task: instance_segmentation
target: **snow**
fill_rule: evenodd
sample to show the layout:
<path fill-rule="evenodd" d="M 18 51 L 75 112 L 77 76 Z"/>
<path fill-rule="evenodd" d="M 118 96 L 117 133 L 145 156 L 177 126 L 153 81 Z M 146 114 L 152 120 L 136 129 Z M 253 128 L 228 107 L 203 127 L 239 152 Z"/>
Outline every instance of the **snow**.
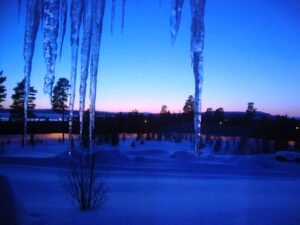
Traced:
<path fill-rule="evenodd" d="M 0 155 L 0 174 L 8 177 L 12 185 L 23 202 L 33 224 L 45 224 L 49 225 L 60 224 L 130 224 L 134 225 L 145 224 L 169 224 L 178 225 L 187 224 L 191 225 L 195 224 L 240 224 L 270 224 L 279 225 L 284 224 L 295 225 L 299 223 L 300 181 L 300 164 L 293 162 L 282 162 L 276 160 L 275 154 L 263 155 L 213 155 L 208 147 L 197 159 L 193 155 L 193 147 L 191 143 L 187 142 L 176 143 L 168 141 L 145 141 L 144 145 L 137 142 L 135 149 L 130 146 L 133 139 L 128 139 L 124 141 L 120 140 L 120 145 L 115 147 L 104 145 L 98 147 L 97 152 L 98 157 L 109 159 L 104 167 L 107 174 L 108 198 L 103 209 L 82 213 L 71 204 L 64 192 L 59 175 L 65 169 L 69 155 L 62 150 L 69 144 L 58 144 L 56 139 L 48 140 L 48 153 L 42 144 L 37 144 L 31 151 L 31 157 L 26 158 L 13 152 L 18 152 L 13 143 L 7 146 L 6 154 Z"/>
<path fill-rule="evenodd" d="M 29 215 L 27 214 L 23 204 L 19 198 L 17 196 L 10 183 L 9 179 L 5 176 L 0 175 L 0 220 L 2 225 L 19 224 L 27 224 L 28 219 Z"/>
<path fill-rule="evenodd" d="M 300 162 L 300 153 L 296 152 L 288 151 L 280 151 L 276 153 L 276 159 L 278 160 L 287 161 L 296 162 Z"/>
<path fill-rule="evenodd" d="M 46 224 L 85 224 L 87 220 L 89 224 L 199 224 L 297 224 L 300 219 L 298 213 L 300 196 L 299 191 L 300 183 L 299 179 L 293 180 L 246 178 L 199 178 L 160 176 L 155 174 L 139 175 L 132 173 L 110 175 L 108 180 L 109 190 L 108 201 L 103 209 L 82 214 L 69 203 L 60 185 L 56 170 L 32 167 L 1 166 L 0 171 L 10 176 L 18 192 L 22 197 L 28 210 L 40 216 L 41 222 L 46 222 L 43 218 L 47 218 Z"/>

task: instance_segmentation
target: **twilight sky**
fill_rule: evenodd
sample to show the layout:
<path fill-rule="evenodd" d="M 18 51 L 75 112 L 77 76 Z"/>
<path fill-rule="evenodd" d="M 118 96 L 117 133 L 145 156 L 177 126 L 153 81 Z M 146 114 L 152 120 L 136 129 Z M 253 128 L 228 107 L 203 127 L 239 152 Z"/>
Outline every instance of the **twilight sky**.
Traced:
<path fill-rule="evenodd" d="M 300 76 L 300 0 L 207 0 L 205 20 L 206 29 L 203 98 L 203 112 L 209 107 L 215 109 L 222 106 L 225 111 L 245 111 L 248 102 L 253 101 L 258 110 L 276 114 L 286 114 L 290 116 L 300 116 L 299 92 Z M 96 109 L 104 111 L 129 111 L 136 109 L 140 111 L 159 112 L 162 105 L 166 104 L 171 112 L 180 112 L 187 97 L 194 92 L 194 81 L 190 58 L 190 24 L 189 1 L 185 1 L 181 25 L 175 45 L 171 45 L 169 28 L 170 0 L 162 0 L 161 7 L 158 0 L 127 0 L 124 34 L 121 33 L 121 1 L 117 0 L 117 6 L 114 35 L 110 34 L 110 1 L 107 1 L 107 7 L 104 24 L 99 70 L 97 100 Z M 6 86 L 8 90 L 8 97 L 5 105 L 9 106 L 11 102 L 12 89 L 23 77 L 23 70 L 24 64 L 23 55 L 24 21 L 25 11 L 23 10 L 19 22 L 17 14 L 17 0 L 0 0 L 0 24 L 1 28 L 0 43 L 0 68 L 7 77 Z M 32 84 L 38 91 L 36 104 L 38 108 L 51 108 L 48 96 L 44 95 L 42 90 L 45 67 L 42 50 L 42 36 L 40 31 L 33 63 Z M 65 77 L 69 79 L 71 66 L 70 61 L 70 55 L 69 26 L 68 26 L 62 58 L 57 60 L 56 77 Z M 78 87 L 76 93 L 76 106 L 78 106 Z M 80 74 L 77 75 L 77 86 L 79 87 Z"/>

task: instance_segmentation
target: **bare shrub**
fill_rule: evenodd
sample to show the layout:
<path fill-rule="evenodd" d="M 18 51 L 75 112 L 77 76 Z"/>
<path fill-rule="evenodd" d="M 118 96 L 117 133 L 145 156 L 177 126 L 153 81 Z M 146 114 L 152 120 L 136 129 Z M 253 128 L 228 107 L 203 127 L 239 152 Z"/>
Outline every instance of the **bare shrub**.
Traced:
<path fill-rule="evenodd" d="M 63 186 L 66 192 L 72 203 L 76 205 L 83 211 L 91 210 L 97 208 L 101 208 L 105 202 L 107 194 L 106 178 L 103 172 L 103 167 L 104 161 L 96 160 L 96 155 L 83 150 L 78 152 L 73 151 L 71 157 L 69 166 L 65 172 L 62 172 L 61 178 Z"/>

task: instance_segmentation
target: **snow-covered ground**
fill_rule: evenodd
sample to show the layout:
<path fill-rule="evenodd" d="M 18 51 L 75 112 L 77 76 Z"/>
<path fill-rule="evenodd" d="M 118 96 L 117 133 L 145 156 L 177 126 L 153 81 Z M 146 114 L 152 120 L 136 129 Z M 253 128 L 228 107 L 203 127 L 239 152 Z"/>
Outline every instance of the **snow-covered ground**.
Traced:
<path fill-rule="evenodd" d="M 60 224 L 86 224 L 145 225 L 149 224 L 174 225 L 190 225 L 221 224 L 236 225 L 251 224 L 298 225 L 300 220 L 300 163 L 291 162 L 284 162 L 275 160 L 276 155 L 253 155 L 249 156 L 219 155 L 212 155 L 209 148 L 205 149 L 203 154 L 196 159 L 192 155 L 192 145 L 188 142 L 176 143 L 164 141 L 160 142 L 156 141 L 146 142 L 142 145 L 138 143 L 135 148 L 131 147 L 132 140 L 121 141 L 118 147 L 102 146 L 98 147 L 99 155 L 107 157 L 106 170 L 108 175 L 107 184 L 109 189 L 108 198 L 103 209 L 86 212 L 81 212 L 70 203 L 62 187 L 59 174 L 65 169 L 64 165 L 68 159 L 68 154 L 64 153 L 67 148 L 67 144 L 62 144 L 52 140 L 47 142 L 47 149 L 43 143 L 21 150 L 14 144 L 7 145 L 5 153 L 0 155 L 0 174 L 8 177 L 19 199 L 23 202 L 29 216 L 29 224 L 53 225 Z"/>

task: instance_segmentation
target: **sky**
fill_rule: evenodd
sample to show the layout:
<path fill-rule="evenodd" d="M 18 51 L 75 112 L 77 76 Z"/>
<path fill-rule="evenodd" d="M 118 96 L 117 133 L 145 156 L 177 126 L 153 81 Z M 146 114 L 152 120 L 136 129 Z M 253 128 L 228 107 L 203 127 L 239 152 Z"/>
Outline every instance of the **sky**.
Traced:
<path fill-rule="evenodd" d="M 300 116 L 299 92 L 300 76 L 300 1 L 296 0 L 225 0 L 207 0 L 205 16 L 206 34 L 205 38 L 203 100 L 202 112 L 209 107 L 215 109 L 221 107 L 226 111 L 245 111 L 248 102 L 254 102 L 257 109 L 268 113 L 292 116 Z M 137 110 L 141 112 L 159 112 L 162 105 L 167 105 L 170 112 L 180 112 L 188 96 L 194 93 L 194 79 L 191 65 L 190 48 L 190 12 L 189 1 L 185 0 L 180 28 L 175 45 L 171 45 L 170 30 L 170 0 L 162 0 L 161 6 L 158 0 L 128 0 L 126 6 L 125 29 L 121 33 L 121 1 L 117 0 L 117 4 L 114 34 L 110 33 L 110 5 L 111 1 L 107 1 L 107 8 L 105 16 L 98 76 L 98 84 L 96 110 L 117 112 Z M 12 104 L 11 97 L 13 89 L 23 77 L 24 61 L 23 57 L 24 21 L 25 13 L 24 6 L 18 21 L 17 0 L 13 1 L 0 0 L 0 24 L 1 28 L 0 43 L 0 68 L 7 78 L 6 85 L 8 92 L 7 101 L 3 104 L 7 107 Z M 46 70 L 42 50 L 42 32 L 40 32 L 37 41 L 33 64 L 31 83 L 38 91 L 36 103 L 37 108 L 51 108 L 49 97 L 43 93 L 43 80 Z M 56 78 L 63 77 L 70 78 L 71 62 L 70 35 L 69 23 L 61 60 L 57 59 L 56 72 Z M 80 75 L 78 72 L 75 105 L 78 109 L 78 100 Z"/>

